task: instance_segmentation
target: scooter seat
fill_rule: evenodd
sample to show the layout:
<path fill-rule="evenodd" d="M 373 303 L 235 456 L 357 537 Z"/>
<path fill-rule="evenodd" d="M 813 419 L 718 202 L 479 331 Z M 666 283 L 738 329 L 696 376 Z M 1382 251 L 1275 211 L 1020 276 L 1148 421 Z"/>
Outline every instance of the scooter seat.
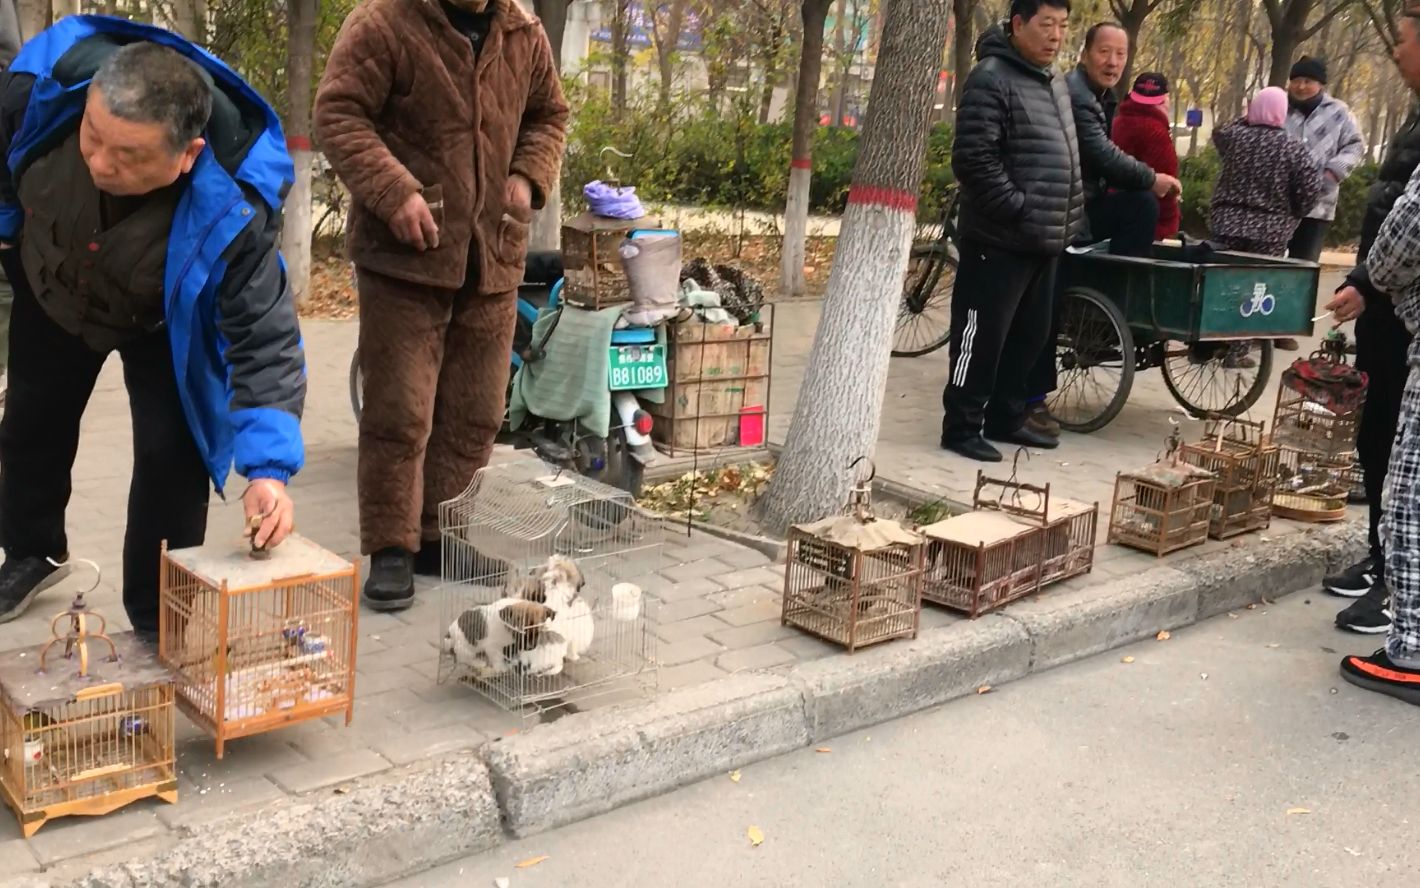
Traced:
<path fill-rule="evenodd" d="M 654 344 L 657 338 L 655 328 L 635 327 L 633 328 L 619 329 L 612 332 L 611 341 L 612 345 L 639 345 Z"/>

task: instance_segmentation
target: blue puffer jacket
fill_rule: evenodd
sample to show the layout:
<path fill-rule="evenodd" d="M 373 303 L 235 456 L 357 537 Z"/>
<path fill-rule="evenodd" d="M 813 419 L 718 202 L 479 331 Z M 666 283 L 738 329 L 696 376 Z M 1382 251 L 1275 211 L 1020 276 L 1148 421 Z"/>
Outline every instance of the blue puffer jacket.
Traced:
<path fill-rule="evenodd" d="M 29 164 L 62 142 L 79 125 L 90 80 L 103 60 L 124 44 L 146 39 L 172 48 L 196 63 L 213 82 L 214 111 L 205 136 L 208 144 L 197 159 L 177 208 L 168 244 L 165 285 L 165 322 L 170 335 L 180 397 L 188 423 L 219 495 L 233 466 L 247 479 L 270 478 L 286 481 L 302 467 L 304 454 L 300 425 L 306 387 L 305 362 L 295 308 L 278 248 L 281 205 L 295 175 L 279 122 L 271 107 L 229 67 L 208 53 L 170 32 L 125 20 L 99 16 L 79 16 L 64 19 L 27 42 L 0 82 L 0 150 L 9 162 L 0 167 L 0 240 L 13 242 L 22 235 L 24 213 L 15 191 Z M 17 250 L 1 250 L 11 281 L 24 281 Z"/>

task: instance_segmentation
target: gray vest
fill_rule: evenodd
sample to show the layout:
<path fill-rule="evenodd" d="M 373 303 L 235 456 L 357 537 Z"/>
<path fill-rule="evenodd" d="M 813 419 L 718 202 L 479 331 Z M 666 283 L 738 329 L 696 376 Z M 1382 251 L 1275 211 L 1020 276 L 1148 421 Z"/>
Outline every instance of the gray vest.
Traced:
<path fill-rule="evenodd" d="M 95 185 L 80 153 L 78 130 L 63 143 L 33 163 L 24 173 L 17 192 L 26 215 L 20 251 L 27 277 L 42 308 L 56 324 L 97 352 L 106 353 L 161 327 L 164 319 L 164 279 L 169 235 L 180 189 L 172 186 L 137 200 L 134 210 L 105 229 L 100 201 L 105 199 Z"/>

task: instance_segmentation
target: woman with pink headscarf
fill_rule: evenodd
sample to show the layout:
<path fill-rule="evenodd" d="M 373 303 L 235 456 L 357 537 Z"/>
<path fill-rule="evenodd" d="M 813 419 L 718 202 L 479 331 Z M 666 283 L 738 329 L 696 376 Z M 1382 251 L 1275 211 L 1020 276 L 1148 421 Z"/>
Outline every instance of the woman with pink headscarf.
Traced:
<path fill-rule="evenodd" d="M 1290 137 L 1284 128 L 1288 107 L 1288 94 L 1280 88 L 1269 87 L 1260 91 L 1250 104 L 1246 117 L 1215 130 L 1212 137 L 1221 159 L 1221 171 L 1210 205 L 1209 222 L 1214 244 L 1222 249 L 1273 256 L 1284 256 L 1297 225 L 1316 204 L 1323 186 L 1322 168 L 1304 144 Z"/>

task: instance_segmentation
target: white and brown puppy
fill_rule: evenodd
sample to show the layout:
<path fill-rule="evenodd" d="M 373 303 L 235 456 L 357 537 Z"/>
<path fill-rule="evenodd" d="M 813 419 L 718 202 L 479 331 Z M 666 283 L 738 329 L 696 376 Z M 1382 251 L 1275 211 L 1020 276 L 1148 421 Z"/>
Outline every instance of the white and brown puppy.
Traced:
<path fill-rule="evenodd" d="M 487 605 L 471 608 L 463 612 L 447 629 L 442 646 L 445 653 L 452 655 L 455 663 L 469 669 L 479 678 L 487 678 L 507 673 L 518 665 L 520 654 L 537 649 L 543 636 L 557 613 L 543 604 L 512 598 L 504 598 Z M 545 639 L 551 645 L 566 643 L 559 637 Z"/>
<path fill-rule="evenodd" d="M 567 661 L 576 661 L 590 648 L 594 633 L 594 623 L 590 605 L 581 594 L 586 582 L 581 570 L 572 559 L 559 555 L 550 556 L 542 572 L 543 602 L 557 611 L 557 615 L 552 622 L 550 628 L 564 638 L 567 644 L 566 657 Z"/>

